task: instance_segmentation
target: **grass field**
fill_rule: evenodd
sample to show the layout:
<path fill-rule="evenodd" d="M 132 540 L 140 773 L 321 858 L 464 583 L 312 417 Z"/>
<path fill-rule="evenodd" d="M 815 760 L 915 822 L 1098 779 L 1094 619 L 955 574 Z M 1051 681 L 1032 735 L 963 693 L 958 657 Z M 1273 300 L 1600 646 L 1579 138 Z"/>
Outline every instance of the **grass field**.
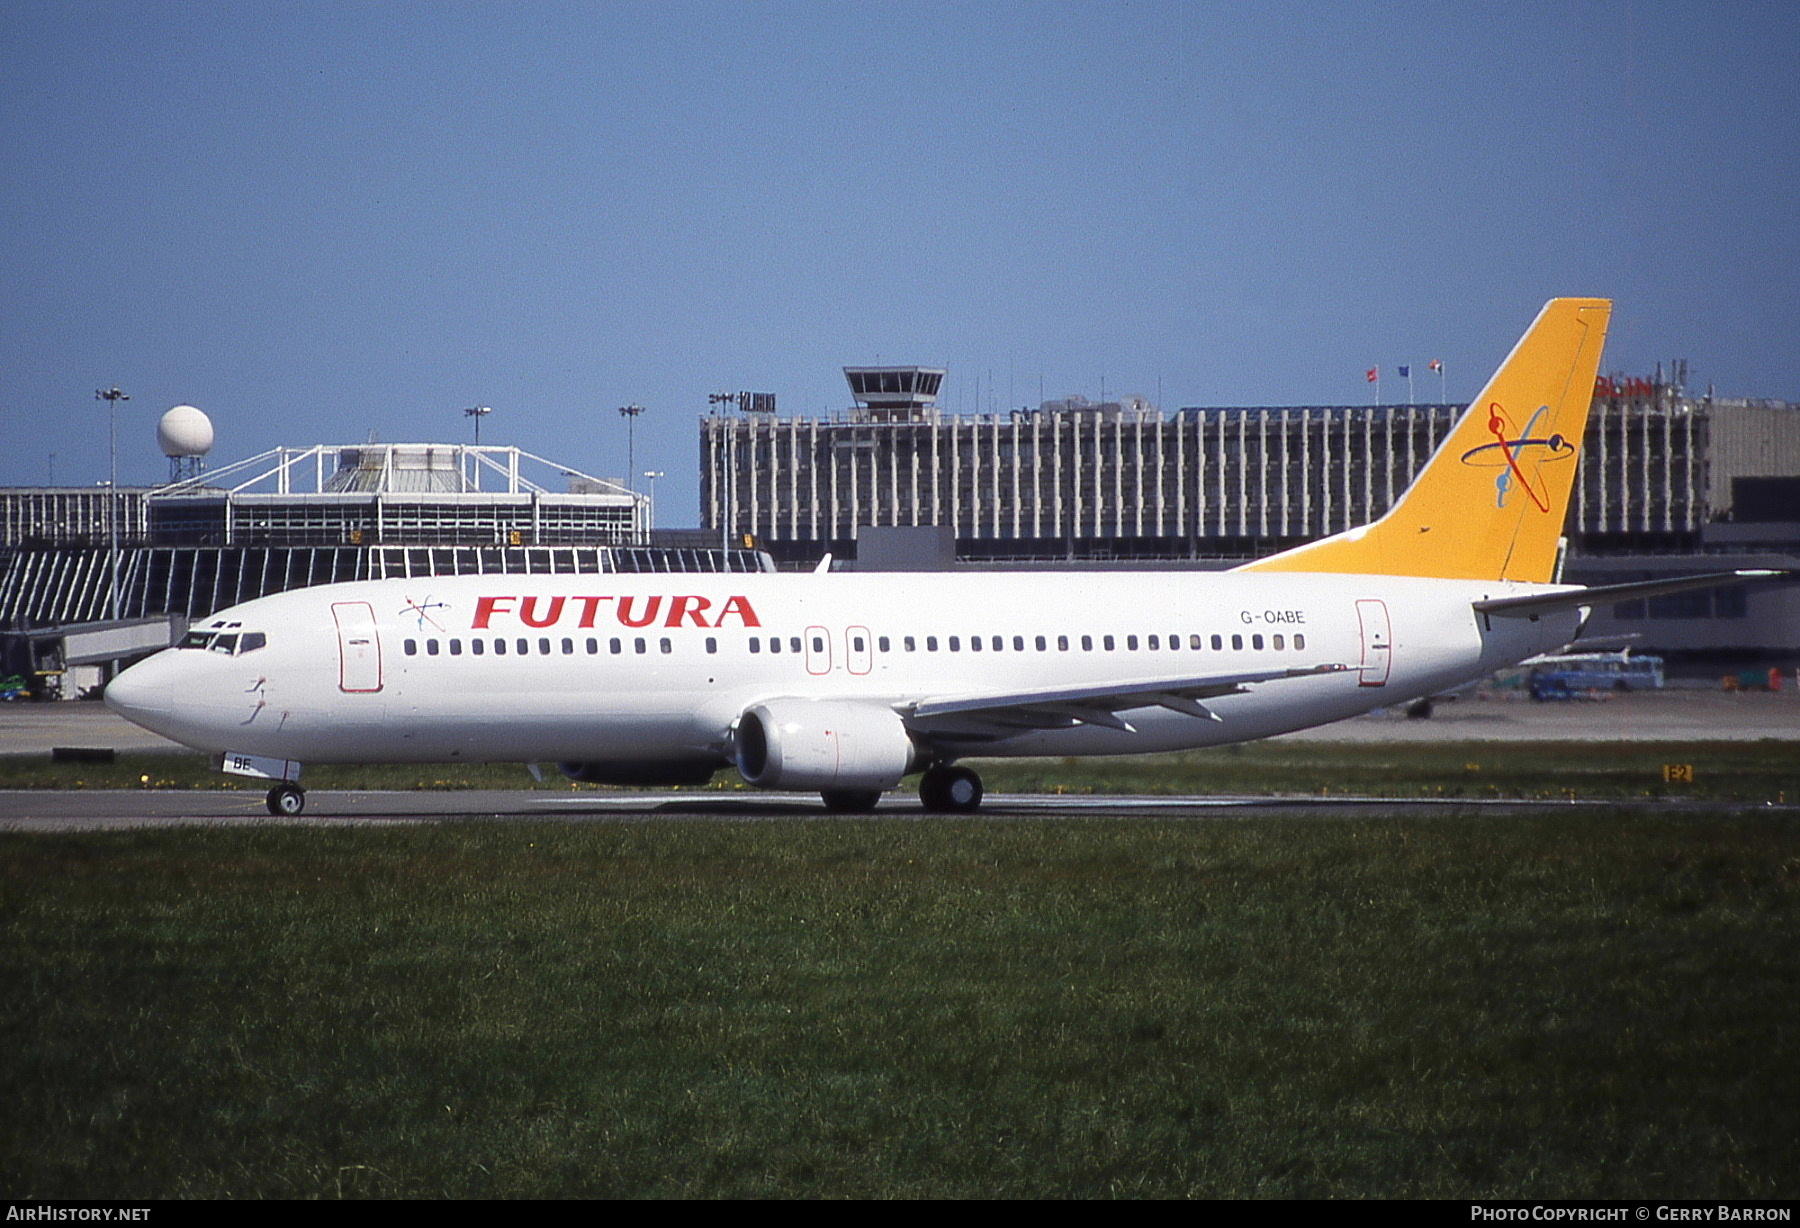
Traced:
<path fill-rule="evenodd" d="M 1780 814 L 1660 815 L 1622 808 L 1503 819 L 1456 813 L 1418 819 L 634 822 L 373 829 L 204 829 L 0 837 L 0 1186 L 9 1197 L 664 1196 L 1796 1196 L 1800 1175 L 1800 827 Z"/>

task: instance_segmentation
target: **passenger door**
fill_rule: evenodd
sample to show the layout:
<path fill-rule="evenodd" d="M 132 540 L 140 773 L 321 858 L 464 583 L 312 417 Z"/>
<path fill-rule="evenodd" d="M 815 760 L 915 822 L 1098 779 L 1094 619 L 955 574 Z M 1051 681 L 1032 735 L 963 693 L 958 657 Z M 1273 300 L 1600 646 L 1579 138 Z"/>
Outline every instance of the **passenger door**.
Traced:
<path fill-rule="evenodd" d="M 332 612 L 337 628 L 340 663 L 340 690 L 350 693 L 373 693 L 382 690 L 382 667 L 380 646 L 373 609 L 367 602 L 341 602 L 332 604 Z"/>
<path fill-rule="evenodd" d="M 1391 629 L 1388 611 L 1384 601 L 1374 599 L 1359 599 L 1356 603 L 1362 650 L 1359 671 L 1359 685 L 1366 687 L 1383 687 L 1388 679 L 1391 663 Z"/>

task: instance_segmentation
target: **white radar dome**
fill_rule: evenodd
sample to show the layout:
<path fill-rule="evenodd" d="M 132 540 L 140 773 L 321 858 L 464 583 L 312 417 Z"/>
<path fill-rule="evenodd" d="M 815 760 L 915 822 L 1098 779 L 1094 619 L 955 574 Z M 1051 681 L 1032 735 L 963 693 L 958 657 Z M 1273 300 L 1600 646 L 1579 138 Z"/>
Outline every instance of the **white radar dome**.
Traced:
<path fill-rule="evenodd" d="M 160 420 L 157 429 L 157 440 L 165 455 L 172 458 L 197 457 L 206 455 L 214 444 L 213 426 L 206 414 L 192 405 L 178 405 L 166 412 Z"/>

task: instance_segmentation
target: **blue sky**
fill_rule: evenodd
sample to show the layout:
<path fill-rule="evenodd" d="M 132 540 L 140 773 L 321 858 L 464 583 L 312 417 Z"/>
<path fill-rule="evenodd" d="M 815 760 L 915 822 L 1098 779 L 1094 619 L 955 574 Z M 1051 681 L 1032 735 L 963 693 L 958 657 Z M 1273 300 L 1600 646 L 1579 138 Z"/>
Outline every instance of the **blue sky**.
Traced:
<path fill-rule="evenodd" d="M 784 413 L 831 413 L 849 405 L 840 367 L 884 361 L 946 365 L 945 407 L 1003 409 L 1049 396 L 1136 393 L 1180 405 L 1366 403 L 1365 368 L 1382 366 L 1384 399 L 1405 399 L 1395 366 L 1445 360 L 1451 398 L 1469 398 L 1548 296 L 1591 293 L 1617 300 L 1606 368 L 1635 374 L 1684 356 L 1696 389 L 1800 400 L 1800 4 L 1766 4 L 567 3 L 0 3 L 0 484 L 65 483 L 105 477 L 105 415 L 94 388 L 121 386 L 121 479 L 161 480 L 154 419 L 184 401 L 213 416 L 217 465 L 283 443 L 467 440 L 464 406 L 493 406 L 482 434 L 593 473 L 625 471 L 624 403 L 641 402 L 635 467 L 661 469 L 659 523 L 697 523 L 698 418 L 713 390 L 775 391 Z"/>

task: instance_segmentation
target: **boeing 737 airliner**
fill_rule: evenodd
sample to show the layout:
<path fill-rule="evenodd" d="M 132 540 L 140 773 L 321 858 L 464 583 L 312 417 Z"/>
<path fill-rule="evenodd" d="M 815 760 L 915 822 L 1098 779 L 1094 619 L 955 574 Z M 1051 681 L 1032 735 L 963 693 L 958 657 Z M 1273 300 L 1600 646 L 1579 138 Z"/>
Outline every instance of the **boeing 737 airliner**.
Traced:
<path fill-rule="evenodd" d="M 819 792 L 832 810 L 867 810 L 914 771 L 927 810 L 974 811 L 983 789 L 964 757 L 1123 754 L 1201 747 L 1275 735 L 1442 691 L 1572 641 L 1591 604 L 1752 577 L 1743 573 L 1586 590 L 1551 582 L 1611 305 L 1603 300 L 1552 300 L 1395 507 L 1377 522 L 1222 573 L 480 575 L 336 584 L 281 593 L 225 610 L 110 684 L 106 703 L 136 723 L 216 756 L 222 770 L 269 780 L 271 813 L 300 813 L 302 763 L 557 761 L 577 781 L 692 785 L 731 765 L 754 787 Z"/>

